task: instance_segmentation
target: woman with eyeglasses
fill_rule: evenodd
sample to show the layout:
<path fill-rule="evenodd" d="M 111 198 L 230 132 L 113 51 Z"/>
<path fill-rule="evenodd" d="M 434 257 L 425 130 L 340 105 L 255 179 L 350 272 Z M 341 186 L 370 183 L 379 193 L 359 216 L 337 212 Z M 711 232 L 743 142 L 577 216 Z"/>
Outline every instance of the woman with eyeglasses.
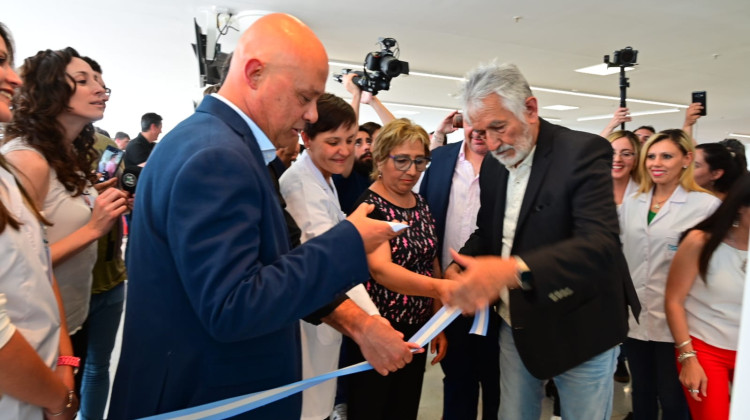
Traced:
<path fill-rule="evenodd" d="M 657 420 L 660 407 L 664 420 L 689 419 L 688 409 L 680 384 L 674 359 L 674 342 L 666 321 L 664 306 L 665 290 L 668 272 L 678 246 L 678 239 L 683 232 L 713 213 L 721 202 L 696 184 L 693 178 L 693 158 L 694 148 L 692 140 L 683 130 L 663 130 L 652 136 L 643 147 L 638 168 L 641 178 L 638 193 L 625 197 L 619 212 L 623 250 L 642 309 L 637 323 L 631 314 L 628 337 L 624 346 L 631 370 L 633 414 L 635 419 Z"/>
<path fill-rule="evenodd" d="M 48 223 L 33 204 L 28 194 L 13 176 L 11 168 L 0 153 L 0 419 L 42 419 L 45 415 L 62 419 L 73 419 L 77 409 L 77 399 L 62 376 L 64 372 L 54 372 L 60 353 L 72 355 L 70 341 L 61 326 L 62 317 L 53 280 L 49 273 L 50 266 L 43 225 Z M 11 120 L 11 98 L 21 84 L 21 80 L 13 69 L 13 46 L 7 28 L 0 22 L 0 115 L 0 124 Z M 72 373 L 68 372 L 67 383 L 72 382 Z"/>
<path fill-rule="evenodd" d="M 637 137 L 632 132 L 624 130 L 619 130 L 609 134 L 606 138 L 611 143 L 613 150 L 613 160 L 611 173 L 613 180 L 614 194 L 615 202 L 619 208 L 622 203 L 624 198 L 636 192 L 638 188 L 638 184 L 639 178 L 637 168 L 638 156 L 640 148 L 640 143 Z"/>
<path fill-rule="evenodd" d="M 397 119 L 385 125 L 373 143 L 372 153 L 374 165 L 372 176 L 374 182 L 358 201 L 376 206 L 370 216 L 377 219 L 403 222 L 409 225 L 407 231 L 367 256 L 371 278 L 365 285 L 373 301 L 384 318 L 407 339 L 419 330 L 440 306 L 439 295 L 445 280 L 440 279 L 440 270 L 437 260 L 438 247 L 434 221 L 425 200 L 411 190 L 430 163 L 429 138 L 425 130 L 407 119 Z M 371 371 L 351 376 L 348 382 L 348 416 L 349 420 L 372 419 L 416 419 L 418 410 L 427 354 L 414 354 L 413 361 L 405 367 L 385 377 Z M 445 338 L 442 334 L 431 343 L 433 352 L 438 352 L 432 364 L 441 361 L 447 349 Z M 356 347 L 347 339 L 344 350 L 350 364 L 364 360 Z"/>
<path fill-rule="evenodd" d="M 125 194 L 113 187 L 98 193 L 92 185 L 97 179 L 91 168 L 98 155 L 94 148 L 94 131 L 92 123 L 103 117 L 106 101 L 106 93 L 101 81 L 88 63 L 71 47 L 61 50 L 44 50 L 25 60 L 21 70 L 22 85 L 14 101 L 14 118 L 6 128 L 5 142 L 0 150 L 16 169 L 18 179 L 29 193 L 34 203 L 52 224 L 47 230 L 53 271 L 59 285 L 68 330 L 72 335 L 79 329 L 87 317 L 91 293 L 92 271 L 97 255 L 97 239 L 108 232 L 127 207 Z"/>

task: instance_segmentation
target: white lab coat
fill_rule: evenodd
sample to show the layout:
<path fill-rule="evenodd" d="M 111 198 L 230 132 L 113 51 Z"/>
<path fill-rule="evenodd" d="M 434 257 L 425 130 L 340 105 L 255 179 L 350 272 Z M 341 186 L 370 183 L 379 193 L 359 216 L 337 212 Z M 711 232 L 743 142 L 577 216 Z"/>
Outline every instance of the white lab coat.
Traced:
<path fill-rule="evenodd" d="M 682 233 L 713 213 L 720 204 L 720 200 L 710 194 L 701 192 L 687 192 L 679 185 L 671 196 L 663 205 L 650 224 L 647 219 L 653 192 L 635 194 L 625 198 L 619 212 L 623 250 L 640 303 L 642 307 L 638 324 L 630 312 L 628 337 L 646 341 L 673 342 L 664 311 L 664 296 L 668 272 Z"/>
<path fill-rule="evenodd" d="M 301 229 L 301 242 L 305 242 L 325 232 L 346 218 L 340 207 L 334 183 L 326 180 L 310 158 L 309 154 L 303 153 L 297 161 L 290 168 L 286 170 L 279 180 L 281 193 L 286 203 L 286 208 Z M 314 325 L 301 320 L 301 331 L 303 374 L 305 379 L 329 372 L 338 368 L 339 353 L 342 338 L 340 333 L 326 324 Z M 302 420 L 320 420 L 328 417 L 332 410 L 336 391 L 336 381 L 332 380 L 308 389 L 303 392 Z M 380 314 L 363 285 L 359 284 L 346 293 L 353 301 L 370 315 Z"/>

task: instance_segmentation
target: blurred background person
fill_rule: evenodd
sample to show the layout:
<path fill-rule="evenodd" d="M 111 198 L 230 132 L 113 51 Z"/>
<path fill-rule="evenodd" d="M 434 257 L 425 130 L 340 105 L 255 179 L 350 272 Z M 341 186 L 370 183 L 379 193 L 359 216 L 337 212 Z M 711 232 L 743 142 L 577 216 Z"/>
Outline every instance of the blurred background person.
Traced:
<path fill-rule="evenodd" d="M 42 225 L 48 223 L 34 206 L 31 198 L 11 173 L 12 169 L 0 153 L 0 419 L 40 419 L 47 415 L 63 419 L 73 419 L 77 410 L 77 401 L 72 388 L 72 371 L 67 367 L 57 371 L 58 354 L 72 355 L 70 342 L 65 329 L 56 286 L 50 272 L 51 267 Z M 9 94 L 0 95 L 0 124 L 11 120 L 11 97 L 21 84 L 21 80 L 13 69 L 13 46 L 9 30 L 0 22 L 0 90 Z"/>
<path fill-rule="evenodd" d="M 116 132 L 114 140 L 120 150 L 125 150 L 131 139 L 130 139 L 129 135 L 123 132 Z"/>
<path fill-rule="evenodd" d="M 624 344 L 632 380 L 632 402 L 634 419 L 657 420 L 660 406 L 664 420 L 689 419 L 688 408 L 680 385 L 674 359 L 673 340 L 666 322 L 664 310 L 664 294 L 668 271 L 677 247 L 680 234 L 714 212 L 720 201 L 695 183 L 692 164 L 694 149 L 692 140 L 683 130 L 665 130 L 651 137 L 643 147 L 639 161 L 640 184 L 637 193 L 624 198 L 619 214 L 623 249 L 642 309 L 638 322 L 631 315 L 628 336 Z"/>
<path fill-rule="evenodd" d="M 748 234 L 750 230 L 750 175 L 745 174 L 737 181 L 715 213 L 686 232 L 676 253 L 668 277 L 665 298 L 665 307 L 667 319 L 675 343 L 678 370 L 693 420 L 725 420 L 729 418 L 730 386 L 733 381 L 747 263 Z"/>

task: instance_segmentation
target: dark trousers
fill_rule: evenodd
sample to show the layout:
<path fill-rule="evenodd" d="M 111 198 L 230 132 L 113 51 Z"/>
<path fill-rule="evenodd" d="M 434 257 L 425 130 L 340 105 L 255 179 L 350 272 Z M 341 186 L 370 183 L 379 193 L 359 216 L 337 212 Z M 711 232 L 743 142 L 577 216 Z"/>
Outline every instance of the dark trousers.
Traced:
<path fill-rule="evenodd" d="M 413 360 L 403 368 L 386 376 L 382 376 L 373 370 L 354 374 L 348 377 L 347 388 L 348 420 L 416 420 L 418 412 L 426 361 L 426 353 L 414 355 Z M 356 343 L 348 337 L 344 337 L 345 354 L 348 359 L 346 365 L 357 363 L 365 360 Z M 392 326 L 403 333 L 406 339 L 412 336 L 421 326 L 400 325 L 392 322 Z"/>
<path fill-rule="evenodd" d="M 659 406 L 661 406 L 663 420 L 686 420 L 690 419 L 688 408 L 680 382 L 676 366 L 675 353 L 673 343 L 645 341 L 628 338 L 623 345 L 629 363 L 632 382 L 632 400 L 634 420 L 658 420 Z"/>
<path fill-rule="evenodd" d="M 499 367 L 499 315 L 491 310 L 487 334 L 485 337 L 468 333 L 473 321 L 473 317 L 459 317 L 446 328 L 445 332 L 448 342 L 448 352 L 440 364 L 445 375 L 443 381 L 444 387 L 443 420 L 476 419 L 480 387 L 482 395 L 482 420 L 497 419 L 500 400 Z"/>

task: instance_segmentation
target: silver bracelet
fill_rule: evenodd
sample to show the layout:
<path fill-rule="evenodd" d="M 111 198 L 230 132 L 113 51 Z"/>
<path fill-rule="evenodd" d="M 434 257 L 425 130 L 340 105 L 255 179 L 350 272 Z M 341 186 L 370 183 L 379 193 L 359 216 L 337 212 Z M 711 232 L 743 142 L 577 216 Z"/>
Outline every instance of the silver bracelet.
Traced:
<path fill-rule="evenodd" d="M 694 350 L 692 351 L 686 352 L 680 353 L 680 354 L 677 359 L 678 363 L 683 363 L 686 359 L 690 358 L 695 357 L 697 352 Z"/>
<path fill-rule="evenodd" d="M 679 349 L 684 347 L 692 342 L 692 340 L 690 337 L 689 339 L 679 344 L 674 346 L 675 349 Z"/>
<path fill-rule="evenodd" d="M 74 391 L 72 390 L 68 390 L 67 397 L 67 402 L 64 408 L 60 411 L 56 413 L 51 413 L 47 410 L 46 409 L 44 410 L 46 414 L 53 417 L 60 416 L 66 412 L 67 410 L 73 406 L 74 398 Z"/>

